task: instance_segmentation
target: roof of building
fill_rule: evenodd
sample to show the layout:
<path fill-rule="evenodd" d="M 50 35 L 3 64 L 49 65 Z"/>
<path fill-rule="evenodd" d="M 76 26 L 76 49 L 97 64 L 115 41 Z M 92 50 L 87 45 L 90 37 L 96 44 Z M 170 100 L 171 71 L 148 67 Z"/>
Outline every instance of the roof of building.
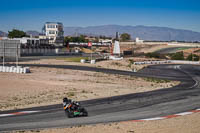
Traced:
<path fill-rule="evenodd" d="M 46 24 L 59 24 L 64 25 L 60 22 L 46 22 Z"/>

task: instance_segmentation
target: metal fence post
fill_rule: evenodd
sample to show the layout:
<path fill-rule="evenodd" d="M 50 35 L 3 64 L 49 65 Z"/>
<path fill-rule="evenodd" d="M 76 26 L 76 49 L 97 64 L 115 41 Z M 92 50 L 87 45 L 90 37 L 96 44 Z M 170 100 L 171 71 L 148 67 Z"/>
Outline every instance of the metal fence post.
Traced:
<path fill-rule="evenodd" d="M 3 42 L 2 41 L 3 45 L 3 68 L 5 65 L 5 43 Z"/>
<path fill-rule="evenodd" d="M 17 43 L 16 56 L 16 66 L 18 66 L 18 43 Z"/>

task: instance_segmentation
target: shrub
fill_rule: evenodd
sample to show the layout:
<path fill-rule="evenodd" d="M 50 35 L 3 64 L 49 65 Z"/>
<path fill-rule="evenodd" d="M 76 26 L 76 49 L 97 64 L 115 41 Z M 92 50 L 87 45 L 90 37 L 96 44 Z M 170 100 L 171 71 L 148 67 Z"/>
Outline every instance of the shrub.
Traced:
<path fill-rule="evenodd" d="M 193 54 L 191 53 L 186 59 L 186 60 L 191 61 L 199 61 L 199 56 L 195 54 Z"/>
<path fill-rule="evenodd" d="M 130 69 L 133 63 L 134 65 L 134 60 L 133 59 L 129 59 L 129 63 L 128 66 Z"/>
<path fill-rule="evenodd" d="M 68 97 L 72 97 L 76 95 L 75 94 L 74 92 L 69 92 L 67 93 Z"/>
<path fill-rule="evenodd" d="M 149 53 L 145 54 L 146 57 L 153 58 L 161 58 L 161 55 L 159 53 L 153 52 L 154 53 Z"/>
<path fill-rule="evenodd" d="M 174 60 L 184 60 L 184 55 L 182 51 L 180 52 L 178 52 L 174 54 L 172 54 L 171 59 Z"/>
<path fill-rule="evenodd" d="M 129 63 L 132 64 L 134 63 L 134 60 L 133 59 L 129 59 Z"/>

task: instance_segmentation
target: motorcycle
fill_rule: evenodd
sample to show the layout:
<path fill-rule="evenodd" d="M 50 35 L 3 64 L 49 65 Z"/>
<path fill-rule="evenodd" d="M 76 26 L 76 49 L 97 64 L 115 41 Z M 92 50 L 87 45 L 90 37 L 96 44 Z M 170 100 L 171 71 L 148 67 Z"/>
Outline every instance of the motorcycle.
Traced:
<path fill-rule="evenodd" d="M 86 116 L 84 117 L 88 116 L 88 114 L 87 110 L 79 105 L 79 106 L 72 103 L 69 104 L 65 106 L 64 107 L 65 112 L 69 119 L 70 118 L 84 116 Z"/>

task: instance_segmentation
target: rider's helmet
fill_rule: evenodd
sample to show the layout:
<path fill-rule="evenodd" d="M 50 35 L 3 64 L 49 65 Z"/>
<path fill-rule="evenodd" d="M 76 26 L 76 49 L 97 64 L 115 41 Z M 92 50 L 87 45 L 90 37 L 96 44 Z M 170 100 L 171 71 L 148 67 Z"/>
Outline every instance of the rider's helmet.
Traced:
<path fill-rule="evenodd" d="M 64 97 L 66 98 L 63 98 L 63 102 L 68 103 L 69 102 L 68 98 Z"/>
<path fill-rule="evenodd" d="M 70 99 L 68 99 L 68 103 L 72 103 L 72 100 Z"/>

